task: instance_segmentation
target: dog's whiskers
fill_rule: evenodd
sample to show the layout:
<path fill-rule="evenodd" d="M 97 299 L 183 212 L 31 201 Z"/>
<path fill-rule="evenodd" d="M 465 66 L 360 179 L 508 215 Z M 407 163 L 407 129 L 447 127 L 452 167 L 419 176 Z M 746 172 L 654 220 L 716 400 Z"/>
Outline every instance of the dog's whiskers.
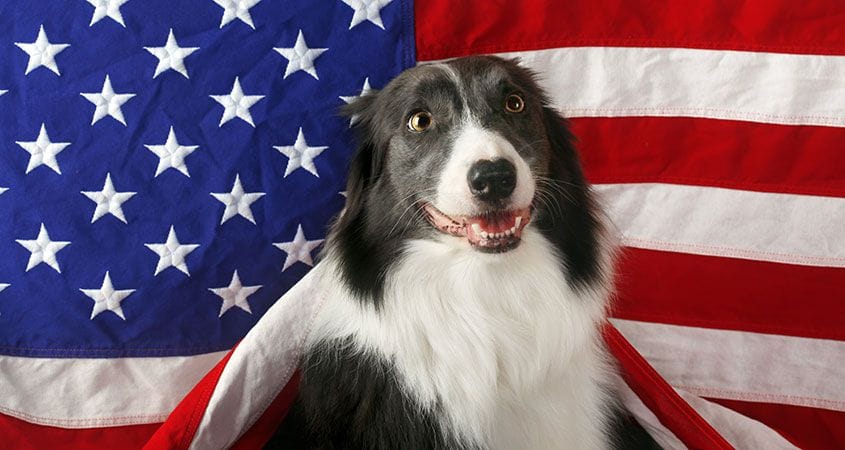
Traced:
<path fill-rule="evenodd" d="M 402 221 L 406 214 L 414 208 L 418 210 L 414 212 L 419 212 L 422 208 L 419 202 L 415 201 L 408 204 L 387 234 L 387 236 L 393 236 L 393 234 Z M 429 193 L 433 193 L 433 187 L 419 191 L 413 192 L 401 199 L 400 203 L 408 202 L 413 197 L 419 198 Z M 413 214 L 410 215 L 408 220 L 402 227 L 400 234 L 404 233 L 413 221 Z"/>

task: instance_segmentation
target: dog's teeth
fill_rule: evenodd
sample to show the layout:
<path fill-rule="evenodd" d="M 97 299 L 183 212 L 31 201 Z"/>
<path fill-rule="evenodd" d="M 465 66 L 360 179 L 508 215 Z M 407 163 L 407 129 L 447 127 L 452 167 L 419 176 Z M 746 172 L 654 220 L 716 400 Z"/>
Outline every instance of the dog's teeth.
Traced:
<path fill-rule="evenodd" d="M 475 234 L 477 235 L 481 235 L 483 232 L 481 229 L 480 225 L 477 223 L 473 223 L 472 225 L 472 229 Z"/>
<path fill-rule="evenodd" d="M 516 228 L 520 226 L 522 221 L 522 216 L 517 216 L 515 220 L 515 227 L 513 228 Z"/>
<path fill-rule="evenodd" d="M 488 239 L 486 238 L 490 237 L 488 233 L 485 231 L 480 231 L 480 236 L 484 239 Z"/>

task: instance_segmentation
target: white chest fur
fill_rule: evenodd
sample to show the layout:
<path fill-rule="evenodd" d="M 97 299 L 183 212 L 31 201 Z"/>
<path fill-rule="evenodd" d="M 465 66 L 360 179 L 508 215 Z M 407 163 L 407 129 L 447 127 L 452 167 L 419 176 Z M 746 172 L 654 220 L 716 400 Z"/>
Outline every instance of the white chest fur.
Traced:
<path fill-rule="evenodd" d="M 528 227 L 519 247 L 507 253 L 491 255 L 474 251 L 465 243 L 444 236 L 444 242 L 412 241 L 403 258 L 387 277 L 383 307 L 378 312 L 347 295 L 332 291 L 317 318 L 309 342 L 329 337 L 352 337 L 361 350 L 376 352 L 393 361 L 411 396 L 427 408 L 439 403 L 446 428 L 464 438 L 494 449 L 543 448 L 603 448 L 607 397 L 603 389 L 609 375 L 599 343 L 598 324 L 604 313 L 603 291 L 575 292 L 567 283 L 551 246 L 539 232 Z M 333 276 L 329 257 L 324 276 Z M 336 279 L 326 284 L 338 286 Z"/>

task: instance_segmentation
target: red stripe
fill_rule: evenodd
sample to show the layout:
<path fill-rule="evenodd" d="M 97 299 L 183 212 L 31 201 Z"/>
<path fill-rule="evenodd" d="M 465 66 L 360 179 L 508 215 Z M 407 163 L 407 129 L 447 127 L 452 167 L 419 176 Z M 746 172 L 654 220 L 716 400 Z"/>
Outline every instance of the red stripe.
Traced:
<path fill-rule="evenodd" d="M 263 413 L 256 423 L 233 445 L 232 450 L 238 450 L 261 449 L 268 442 L 284 419 L 298 392 L 300 377 L 300 373 L 298 370 L 291 378 L 279 394 Z"/>
<path fill-rule="evenodd" d="M 732 449 L 731 445 L 683 399 L 677 393 L 646 361 L 612 325 L 608 324 L 603 329 L 604 338 L 609 350 L 616 358 L 626 382 L 641 400 L 666 428 L 691 449 Z"/>
<path fill-rule="evenodd" d="M 769 192 L 845 197 L 845 128 L 779 125 L 708 119 L 649 117 L 625 117 L 621 118 L 577 118 L 572 120 L 573 131 L 580 141 L 578 145 L 588 177 L 594 183 L 662 182 L 667 183 L 710 186 Z"/>
<path fill-rule="evenodd" d="M 26 450 L 51 449 L 58 450 L 68 449 L 79 450 L 122 449 L 141 448 L 154 432 L 159 428 L 160 424 L 148 424 L 127 426 L 81 429 L 69 429 L 32 424 L 12 417 L 0 414 L 0 447 L 9 449 Z"/>
<path fill-rule="evenodd" d="M 845 329 L 842 325 L 845 314 L 845 269 L 803 266 L 629 248 L 625 248 L 619 260 L 617 284 L 617 296 L 612 315 L 618 318 L 671 324 L 841 340 L 845 340 Z"/>
<path fill-rule="evenodd" d="M 774 429 L 791 442 L 800 448 L 808 450 L 823 450 L 838 448 L 845 448 L 845 412 L 805 407 L 764 403 L 757 403 L 718 399 L 708 399 L 761 422 Z"/>
<path fill-rule="evenodd" d="M 205 375 L 183 399 L 143 448 L 147 450 L 164 450 L 187 449 L 190 445 L 205 411 L 214 390 L 224 369 L 234 350 L 234 347 L 220 362 Z"/>
<path fill-rule="evenodd" d="M 575 46 L 674 47 L 843 55 L 845 48 L 845 2 L 838 0 L 731 0 L 693 0 L 677 2 L 655 2 L 651 0 L 623 0 L 563 1 L 545 0 L 457 2 L 448 0 L 415 1 L 417 56 L 419 60 L 432 60 L 478 53 L 491 53 Z"/>

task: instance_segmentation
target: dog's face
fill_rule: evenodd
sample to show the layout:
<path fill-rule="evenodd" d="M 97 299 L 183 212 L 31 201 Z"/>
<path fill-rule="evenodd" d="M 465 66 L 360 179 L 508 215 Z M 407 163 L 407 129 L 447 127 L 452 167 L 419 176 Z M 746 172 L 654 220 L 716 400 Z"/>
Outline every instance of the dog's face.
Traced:
<path fill-rule="evenodd" d="M 346 107 L 345 113 L 353 117 L 360 144 L 350 170 L 346 211 L 334 226 L 329 238 L 337 243 L 343 255 L 357 267 L 373 267 L 371 275 L 349 274 L 351 284 L 360 283 L 364 292 L 383 277 L 384 269 L 408 238 L 435 239 L 489 253 L 504 253 L 519 246 L 525 226 L 536 226 L 557 249 L 568 272 L 577 279 L 582 268 L 588 276 L 595 270 L 595 225 L 592 205 L 565 120 L 550 109 L 532 73 L 510 60 L 482 55 L 415 67 L 402 73 L 382 90 L 362 97 Z"/>
<path fill-rule="evenodd" d="M 528 225 L 538 193 L 538 185 L 545 186 L 548 179 L 551 146 L 545 129 L 543 97 L 529 73 L 513 62 L 491 57 L 476 57 L 417 67 L 405 72 L 374 97 L 354 107 L 356 114 L 370 114 L 362 124 L 381 149 L 381 178 L 395 190 L 400 201 L 397 207 L 407 209 L 406 216 L 420 209 L 434 230 L 468 241 L 475 249 L 487 252 L 504 252 L 518 246 L 523 228 Z M 396 227 L 408 227 L 411 221 L 406 217 Z"/>

